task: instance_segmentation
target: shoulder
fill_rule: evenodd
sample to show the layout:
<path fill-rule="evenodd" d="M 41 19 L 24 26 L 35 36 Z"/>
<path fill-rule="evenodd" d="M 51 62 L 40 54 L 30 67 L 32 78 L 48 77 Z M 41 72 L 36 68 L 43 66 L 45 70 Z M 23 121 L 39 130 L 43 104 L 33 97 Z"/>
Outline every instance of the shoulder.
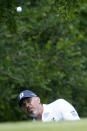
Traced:
<path fill-rule="evenodd" d="M 50 106 L 54 106 L 55 107 L 62 108 L 66 107 L 71 108 L 72 106 L 69 102 L 64 99 L 58 99 L 53 102 L 48 105 Z"/>
<path fill-rule="evenodd" d="M 67 101 L 63 99 L 58 99 L 53 102 L 50 104 L 57 104 L 66 103 Z"/>
<path fill-rule="evenodd" d="M 57 102 L 55 103 L 57 103 L 62 107 L 69 107 L 67 108 L 72 107 L 72 104 L 67 101 L 68 100 L 63 99 L 59 99 L 55 101 Z"/>
<path fill-rule="evenodd" d="M 58 104 L 58 106 L 63 104 L 67 102 L 63 99 L 58 99 L 53 102 L 48 105 L 51 106 L 57 106 Z"/>

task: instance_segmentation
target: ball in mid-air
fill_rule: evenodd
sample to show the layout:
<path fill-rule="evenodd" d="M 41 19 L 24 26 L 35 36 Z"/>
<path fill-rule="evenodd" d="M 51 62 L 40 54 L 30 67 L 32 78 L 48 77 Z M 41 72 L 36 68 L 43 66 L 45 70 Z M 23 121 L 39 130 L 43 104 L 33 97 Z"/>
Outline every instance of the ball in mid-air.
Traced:
<path fill-rule="evenodd" d="M 22 12 L 22 6 L 21 8 L 20 6 L 16 8 L 17 12 Z"/>

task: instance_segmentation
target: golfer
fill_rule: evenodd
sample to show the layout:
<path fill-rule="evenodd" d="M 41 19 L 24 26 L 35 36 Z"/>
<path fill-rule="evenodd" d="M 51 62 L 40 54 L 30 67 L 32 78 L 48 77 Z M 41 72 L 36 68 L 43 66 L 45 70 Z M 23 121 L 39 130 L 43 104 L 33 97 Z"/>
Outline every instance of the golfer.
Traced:
<path fill-rule="evenodd" d="M 19 106 L 23 108 L 24 112 L 28 114 L 28 115 L 32 117 L 36 120 L 40 120 L 44 122 L 58 121 L 65 120 L 80 120 L 80 119 L 76 110 L 75 109 L 70 103 L 63 99 L 59 99 L 49 104 L 41 104 L 40 102 L 40 98 L 33 92 L 29 90 L 25 90 L 23 91 L 19 94 L 18 99 Z"/>

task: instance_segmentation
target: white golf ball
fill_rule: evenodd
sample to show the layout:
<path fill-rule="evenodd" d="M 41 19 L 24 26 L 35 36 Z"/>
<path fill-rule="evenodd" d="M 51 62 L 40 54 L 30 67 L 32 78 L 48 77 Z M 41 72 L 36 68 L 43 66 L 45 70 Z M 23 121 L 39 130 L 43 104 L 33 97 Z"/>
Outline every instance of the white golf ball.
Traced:
<path fill-rule="evenodd" d="M 20 6 L 16 8 L 17 12 L 21 12 L 22 10 L 22 6 L 21 8 Z"/>

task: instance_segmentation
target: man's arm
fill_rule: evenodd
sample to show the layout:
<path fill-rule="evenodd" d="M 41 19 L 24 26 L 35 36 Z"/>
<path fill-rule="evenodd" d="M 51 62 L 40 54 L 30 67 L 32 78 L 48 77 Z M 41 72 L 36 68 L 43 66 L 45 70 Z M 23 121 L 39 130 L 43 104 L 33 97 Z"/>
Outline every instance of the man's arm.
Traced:
<path fill-rule="evenodd" d="M 63 99 L 60 99 L 61 105 L 61 111 L 62 119 L 65 120 L 80 120 L 79 116 L 76 110 L 75 109 L 70 103 Z"/>

